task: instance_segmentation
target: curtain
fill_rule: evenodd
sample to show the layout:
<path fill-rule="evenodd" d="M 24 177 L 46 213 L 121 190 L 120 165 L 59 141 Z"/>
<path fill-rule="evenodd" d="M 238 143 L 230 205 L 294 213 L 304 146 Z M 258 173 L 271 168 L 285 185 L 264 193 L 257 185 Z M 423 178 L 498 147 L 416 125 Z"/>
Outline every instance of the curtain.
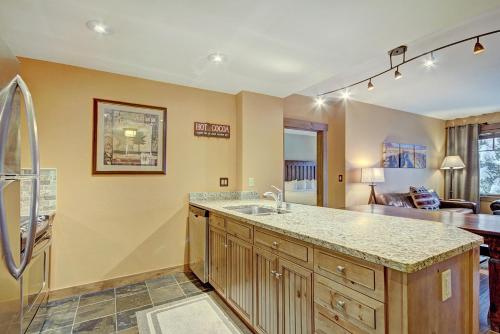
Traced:
<path fill-rule="evenodd" d="M 479 124 L 469 124 L 471 125 L 456 126 L 447 128 L 447 145 L 446 149 L 447 155 L 457 155 L 461 157 L 464 162 L 466 167 L 463 169 L 454 171 L 453 181 L 450 178 L 450 173 L 448 170 L 445 179 L 445 198 L 449 198 L 450 182 L 453 182 L 453 188 L 454 198 L 462 199 L 474 202 L 479 203 L 480 199 L 479 194 L 479 163 L 478 144 L 480 128 Z"/>

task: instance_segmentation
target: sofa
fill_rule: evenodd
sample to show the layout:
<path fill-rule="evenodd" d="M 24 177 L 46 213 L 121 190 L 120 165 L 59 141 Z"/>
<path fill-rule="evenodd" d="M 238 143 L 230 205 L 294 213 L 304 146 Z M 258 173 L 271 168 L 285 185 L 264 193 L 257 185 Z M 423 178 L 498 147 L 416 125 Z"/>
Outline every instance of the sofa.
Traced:
<path fill-rule="evenodd" d="M 500 200 L 495 200 L 490 204 L 490 208 L 493 214 L 496 215 L 500 215 Z"/>
<path fill-rule="evenodd" d="M 410 193 L 387 193 L 383 194 L 376 194 L 376 204 L 390 206 L 412 208 L 416 208 L 411 197 Z M 439 210 L 442 211 L 458 213 L 465 214 L 476 214 L 480 211 L 477 203 L 461 200 L 440 200 L 440 206 Z"/>

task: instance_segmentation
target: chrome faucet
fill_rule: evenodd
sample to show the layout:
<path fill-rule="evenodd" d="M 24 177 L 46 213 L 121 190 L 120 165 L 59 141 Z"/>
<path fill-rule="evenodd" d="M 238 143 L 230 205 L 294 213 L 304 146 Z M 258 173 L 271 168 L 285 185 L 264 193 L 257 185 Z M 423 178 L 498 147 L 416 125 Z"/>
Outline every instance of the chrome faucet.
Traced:
<path fill-rule="evenodd" d="M 274 185 L 270 186 L 276 190 L 276 193 L 270 191 L 263 194 L 264 197 L 270 197 L 274 199 L 276 203 L 276 209 L 279 210 L 282 208 L 283 200 L 283 191 Z"/>

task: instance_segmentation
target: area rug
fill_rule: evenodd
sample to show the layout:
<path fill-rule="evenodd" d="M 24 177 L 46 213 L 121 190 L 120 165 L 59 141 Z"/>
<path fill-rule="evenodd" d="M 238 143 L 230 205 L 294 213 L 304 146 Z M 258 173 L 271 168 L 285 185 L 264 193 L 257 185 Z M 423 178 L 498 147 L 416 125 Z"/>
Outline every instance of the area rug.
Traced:
<path fill-rule="evenodd" d="M 234 315 L 224 303 L 215 293 L 211 292 L 181 300 L 142 311 L 136 312 L 139 334 L 191 334 L 195 333 L 214 334 L 251 334 L 250 330 Z"/>

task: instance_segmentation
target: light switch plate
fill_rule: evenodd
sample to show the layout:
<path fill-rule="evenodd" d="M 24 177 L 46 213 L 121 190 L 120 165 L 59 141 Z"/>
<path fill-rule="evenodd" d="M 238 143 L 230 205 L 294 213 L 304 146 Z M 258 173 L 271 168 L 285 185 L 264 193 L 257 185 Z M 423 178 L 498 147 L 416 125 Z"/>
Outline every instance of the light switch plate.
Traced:
<path fill-rule="evenodd" d="M 226 177 L 220 177 L 220 187 L 228 187 L 228 178 Z"/>
<path fill-rule="evenodd" d="M 253 177 L 249 177 L 248 180 L 248 186 L 251 187 L 255 186 L 255 179 Z"/>
<path fill-rule="evenodd" d="M 443 302 L 447 300 L 452 297 L 452 278 L 451 274 L 452 274 L 450 269 L 447 269 L 441 273 L 442 294 L 442 300 Z"/>

